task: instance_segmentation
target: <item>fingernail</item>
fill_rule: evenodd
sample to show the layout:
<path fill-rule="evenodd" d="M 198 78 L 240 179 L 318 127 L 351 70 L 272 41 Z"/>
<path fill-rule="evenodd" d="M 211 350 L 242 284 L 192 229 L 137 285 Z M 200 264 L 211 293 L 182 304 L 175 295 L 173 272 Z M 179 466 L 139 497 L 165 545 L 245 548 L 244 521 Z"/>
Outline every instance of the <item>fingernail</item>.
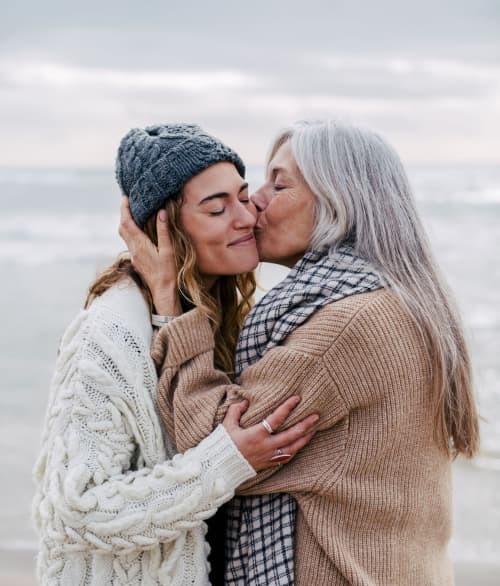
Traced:
<path fill-rule="evenodd" d="M 167 215 L 166 210 L 162 209 L 161 211 L 160 209 L 159 215 L 160 221 L 165 222 L 167 218 Z"/>
<path fill-rule="evenodd" d="M 314 422 L 318 421 L 320 417 L 319 415 L 315 414 L 316 415 L 312 416 L 312 421 Z"/>
<path fill-rule="evenodd" d="M 300 396 L 296 396 L 294 397 L 294 401 L 297 405 L 300 402 L 301 398 Z"/>

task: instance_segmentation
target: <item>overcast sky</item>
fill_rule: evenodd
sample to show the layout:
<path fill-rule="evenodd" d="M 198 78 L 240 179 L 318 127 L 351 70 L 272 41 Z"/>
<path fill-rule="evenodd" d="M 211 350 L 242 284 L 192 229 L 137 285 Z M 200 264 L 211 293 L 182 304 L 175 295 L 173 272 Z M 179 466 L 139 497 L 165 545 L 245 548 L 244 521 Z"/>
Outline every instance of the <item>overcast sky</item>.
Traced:
<path fill-rule="evenodd" d="M 300 118 L 339 117 L 373 127 L 387 137 L 409 163 L 500 162 L 500 2 L 496 0 L 340 1 L 312 0 L 194 1 L 144 0 L 28 1 L 0 0 L 0 166 L 111 167 L 120 137 L 131 127 L 166 121 L 197 122 L 238 149 L 250 164 L 262 164 L 271 137 L 279 128 Z"/>

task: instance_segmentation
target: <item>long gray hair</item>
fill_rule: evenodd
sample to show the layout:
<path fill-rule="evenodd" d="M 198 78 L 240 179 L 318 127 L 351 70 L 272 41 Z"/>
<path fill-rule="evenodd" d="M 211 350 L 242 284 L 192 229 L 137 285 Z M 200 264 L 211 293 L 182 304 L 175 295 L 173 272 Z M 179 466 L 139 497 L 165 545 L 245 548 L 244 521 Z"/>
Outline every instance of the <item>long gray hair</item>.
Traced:
<path fill-rule="evenodd" d="M 371 131 L 333 121 L 310 121 L 298 123 L 279 134 L 271 148 L 270 159 L 285 142 L 290 143 L 293 156 L 304 179 L 316 196 L 315 229 L 311 238 L 311 248 L 330 251 L 347 240 L 352 242 L 357 253 L 375 266 L 387 287 L 393 291 L 415 322 L 426 344 L 431 362 L 435 390 L 436 438 L 450 454 L 472 457 L 479 448 L 478 418 L 472 391 L 471 363 L 459 314 L 435 261 L 417 211 L 407 176 L 397 153 L 377 134 Z"/>

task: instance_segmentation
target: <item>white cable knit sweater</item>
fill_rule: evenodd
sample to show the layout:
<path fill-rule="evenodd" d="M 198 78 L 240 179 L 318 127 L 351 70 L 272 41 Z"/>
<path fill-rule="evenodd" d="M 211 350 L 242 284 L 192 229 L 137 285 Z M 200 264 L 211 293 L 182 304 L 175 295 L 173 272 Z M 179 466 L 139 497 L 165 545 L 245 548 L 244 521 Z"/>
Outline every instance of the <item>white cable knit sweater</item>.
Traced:
<path fill-rule="evenodd" d="M 34 519 L 42 541 L 37 570 L 40 583 L 44 585 L 84 586 L 97 585 L 208 585 L 207 545 L 204 537 L 206 527 L 203 521 L 214 513 L 217 507 L 231 498 L 236 487 L 255 473 L 221 425 L 196 447 L 176 456 L 162 432 L 156 408 L 156 371 L 150 356 L 152 330 L 147 306 L 137 287 L 129 280 L 109 290 L 78 315 L 63 337 L 54 375 L 47 412 L 40 456 L 35 469 L 36 494 L 34 501 Z"/>

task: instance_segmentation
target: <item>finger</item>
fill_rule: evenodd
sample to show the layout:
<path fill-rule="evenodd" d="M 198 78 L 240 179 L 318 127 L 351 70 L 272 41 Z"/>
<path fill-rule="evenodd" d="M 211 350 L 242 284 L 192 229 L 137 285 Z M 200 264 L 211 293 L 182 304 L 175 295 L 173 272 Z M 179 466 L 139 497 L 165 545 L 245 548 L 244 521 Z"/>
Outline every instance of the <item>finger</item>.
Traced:
<path fill-rule="evenodd" d="M 297 454 L 296 453 L 306 445 L 308 444 L 310 440 L 314 437 L 316 431 L 310 432 L 288 445 L 282 446 L 281 449 L 283 453 L 283 456 L 287 454 L 290 456 L 284 460 L 287 461 Z"/>
<path fill-rule="evenodd" d="M 319 419 L 318 414 L 314 414 L 307 417 L 286 430 L 272 436 L 274 445 L 278 447 L 292 443 L 306 434 L 312 431 L 312 429 Z"/>
<path fill-rule="evenodd" d="M 126 195 L 122 197 L 122 201 L 120 207 L 120 218 L 122 221 L 126 221 L 132 218 L 130 210 L 130 204 L 128 196 L 127 197 Z"/>
<path fill-rule="evenodd" d="M 129 200 L 127 196 L 123 196 L 120 208 L 120 218 L 119 233 L 122 238 L 130 249 L 129 244 L 131 244 L 132 239 L 134 235 L 141 232 L 134 220 L 132 216 L 130 211 Z"/>
<path fill-rule="evenodd" d="M 247 400 L 243 400 L 236 403 L 231 404 L 228 409 L 225 416 L 223 423 L 227 430 L 229 431 L 239 426 L 239 422 L 242 415 L 248 408 L 249 404 Z"/>
<path fill-rule="evenodd" d="M 293 409 L 297 406 L 300 401 L 300 396 L 293 396 L 280 405 L 273 413 L 265 418 L 273 430 L 275 431 L 281 427 Z"/>
<path fill-rule="evenodd" d="M 271 461 L 273 462 L 277 462 L 281 464 L 289 460 L 293 456 L 292 454 L 285 451 L 281 451 L 284 453 L 277 453 L 273 456 L 271 457 Z"/>
<path fill-rule="evenodd" d="M 157 228 L 158 249 L 160 252 L 164 251 L 170 252 L 172 249 L 172 244 L 168 228 L 167 213 L 165 209 L 163 209 L 158 212 L 156 220 Z"/>
<path fill-rule="evenodd" d="M 120 223 L 119 234 L 124 241 L 130 253 L 134 258 L 137 256 L 147 258 L 147 253 L 156 256 L 157 252 L 156 248 L 147 235 L 139 227 L 136 223 L 131 214 L 128 201 L 128 197 L 124 196 L 120 209 Z M 140 267 L 135 268 L 140 270 Z"/>

